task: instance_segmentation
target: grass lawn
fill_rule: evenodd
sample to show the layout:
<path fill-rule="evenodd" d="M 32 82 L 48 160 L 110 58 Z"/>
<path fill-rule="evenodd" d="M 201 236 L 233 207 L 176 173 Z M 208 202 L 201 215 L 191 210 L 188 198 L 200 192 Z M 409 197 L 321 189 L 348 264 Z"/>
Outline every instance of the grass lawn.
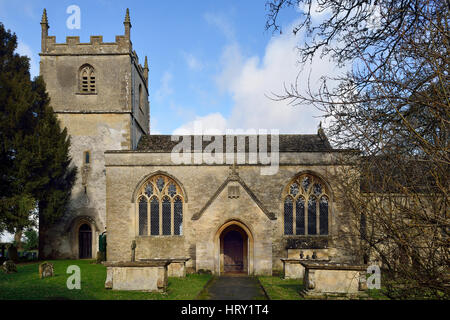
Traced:
<path fill-rule="evenodd" d="M 55 277 L 39 279 L 38 270 L 39 263 L 34 263 L 18 265 L 18 273 L 6 274 L 0 271 L 0 300 L 15 299 L 21 300 L 26 299 L 34 300 L 35 299 L 70 299 L 93 300 L 115 300 L 119 299 L 130 300 L 144 300 L 149 299 L 160 300 L 167 299 L 172 300 L 195 299 L 198 294 L 203 288 L 212 275 L 202 274 L 201 275 L 195 274 L 189 275 L 185 278 L 168 278 L 168 289 L 167 293 L 156 293 L 125 291 L 118 291 L 108 290 L 104 288 L 106 276 L 106 268 L 102 265 L 93 263 L 93 260 L 55 260 L 50 262 L 54 264 Z M 66 282 L 70 274 L 65 273 L 69 265 L 79 265 L 81 272 L 81 290 L 71 290 L 67 289 Z"/>
<path fill-rule="evenodd" d="M 302 280 L 298 279 L 283 279 L 278 276 L 262 276 L 257 277 L 264 288 L 267 294 L 271 300 L 299 300 L 304 298 L 300 295 L 300 291 L 304 289 Z"/>

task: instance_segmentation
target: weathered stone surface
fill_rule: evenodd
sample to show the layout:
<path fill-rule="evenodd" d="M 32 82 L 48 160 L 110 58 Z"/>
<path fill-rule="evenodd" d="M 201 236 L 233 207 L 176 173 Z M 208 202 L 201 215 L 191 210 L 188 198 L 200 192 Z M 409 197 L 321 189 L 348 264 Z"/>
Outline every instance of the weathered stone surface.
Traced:
<path fill-rule="evenodd" d="M 279 152 L 304 152 L 331 151 L 333 150 L 327 139 L 322 137 L 318 134 L 286 134 L 284 135 L 279 135 Z M 137 149 L 142 151 L 163 152 L 171 152 L 178 141 L 172 141 L 170 135 L 145 135 L 139 142 Z M 243 150 L 249 150 L 249 139 L 245 139 L 242 145 L 245 149 Z M 223 143 L 223 150 L 226 150 L 226 142 L 227 144 L 226 136 L 219 136 Z M 198 146 L 203 150 L 211 142 L 207 141 L 202 141 L 202 144 Z M 239 151 L 237 140 L 236 141 L 234 151 L 237 152 Z M 192 141 L 195 139 L 195 136 L 189 136 Z M 271 151 L 269 143 L 267 151 Z M 256 144 L 257 150 L 259 150 L 259 144 Z M 257 141 L 258 137 L 254 139 Z"/>
<path fill-rule="evenodd" d="M 302 264 L 300 264 L 300 259 L 283 259 L 282 257 L 283 265 L 283 270 L 284 278 L 287 279 L 303 279 L 304 277 L 304 270 L 305 270 Z"/>
<path fill-rule="evenodd" d="M 253 258 L 249 260 L 254 274 L 270 274 L 274 271 L 283 271 L 283 264 L 280 258 L 286 258 L 290 249 L 286 249 L 287 240 L 296 236 L 283 236 L 283 207 L 280 198 L 283 189 L 293 177 L 301 172 L 308 172 L 325 177 L 333 162 L 329 155 L 323 154 L 300 155 L 296 154 L 285 158 L 293 165 L 282 165 L 274 176 L 264 176 L 260 174 L 260 165 L 246 165 L 238 166 L 239 176 L 268 211 L 275 214 L 276 220 L 271 220 L 254 200 L 237 181 L 230 181 L 227 186 L 234 185 L 240 188 L 239 198 L 229 198 L 226 186 L 207 207 L 206 205 L 228 177 L 230 170 L 228 165 L 171 165 L 170 154 L 129 151 L 130 152 L 106 152 L 107 190 L 108 261 L 128 260 L 131 253 L 130 244 L 132 240 L 136 240 L 136 259 L 149 258 L 166 258 L 186 256 L 191 258 L 185 266 L 191 270 L 203 269 L 218 273 L 220 266 L 219 255 L 220 245 L 215 238 L 219 229 L 228 222 L 235 221 L 247 226 L 253 238 Z M 185 193 L 186 202 L 183 208 L 183 231 L 181 236 L 139 236 L 136 228 L 138 224 L 136 199 L 137 191 L 151 174 L 166 174 L 177 179 Z M 338 221 L 341 213 L 339 196 L 335 193 L 330 211 L 330 232 L 335 240 L 325 249 L 291 249 L 302 251 L 311 258 L 315 251 L 318 259 L 332 259 L 338 261 L 347 259 L 335 246 L 344 247 L 340 242 Z M 297 163 L 307 156 L 313 165 L 307 167 Z M 206 208 L 196 221 L 191 218 L 206 206 Z"/>
<path fill-rule="evenodd" d="M 15 262 L 11 260 L 8 260 L 3 263 L 2 268 L 3 271 L 8 274 L 9 273 L 13 273 L 17 272 L 17 268 Z"/>
<path fill-rule="evenodd" d="M 54 266 L 52 263 L 44 262 L 40 264 L 39 265 L 39 278 L 45 278 L 54 276 Z"/>
<path fill-rule="evenodd" d="M 364 290 L 364 287 L 360 285 L 361 278 L 363 278 L 366 270 L 366 266 L 344 264 L 332 263 L 310 262 L 306 262 L 302 261 L 301 263 L 305 269 L 304 282 L 309 295 L 334 294 L 345 294 L 352 295 L 360 293 L 360 291 Z"/>
<path fill-rule="evenodd" d="M 107 277 L 105 283 L 105 288 L 109 288 L 115 290 L 147 291 L 152 292 L 162 292 L 166 291 L 167 285 L 167 263 L 161 266 L 147 264 L 146 266 L 142 266 L 127 264 L 129 265 L 107 267 Z"/>
<path fill-rule="evenodd" d="M 185 259 L 173 259 L 169 265 L 168 268 L 168 276 L 171 277 L 185 277 L 186 275 L 186 261 L 190 259 L 191 258 L 187 258 Z"/>

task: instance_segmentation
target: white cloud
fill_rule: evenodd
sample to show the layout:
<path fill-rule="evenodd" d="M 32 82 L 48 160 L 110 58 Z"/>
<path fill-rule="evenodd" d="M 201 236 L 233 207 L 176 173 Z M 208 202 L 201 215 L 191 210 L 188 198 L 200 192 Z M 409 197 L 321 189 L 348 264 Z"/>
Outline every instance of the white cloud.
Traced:
<path fill-rule="evenodd" d="M 38 64 L 34 58 L 33 55 L 31 48 L 25 43 L 21 41 L 18 41 L 17 47 L 16 49 L 16 53 L 23 56 L 28 56 L 30 59 L 30 73 L 32 78 L 39 75 L 39 68 Z"/>
<path fill-rule="evenodd" d="M 296 82 L 300 91 L 304 93 L 310 87 L 313 92 L 319 88 L 321 76 L 336 76 L 339 71 L 332 62 L 315 57 L 312 62 L 300 69 L 296 47 L 301 37 L 288 33 L 272 38 L 266 47 L 262 59 L 258 56 L 244 57 L 239 45 L 233 41 L 224 47 L 220 60 L 221 70 L 215 79 L 219 89 L 231 95 L 233 102 L 230 115 L 226 120 L 222 115 L 215 113 L 197 119 L 202 122 L 207 122 L 208 127 L 216 126 L 219 130 L 225 128 L 236 129 L 279 129 L 281 133 L 316 133 L 321 114 L 314 106 L 295 106 L 289 105 L 289 101 L 276 101 L 270 97 L 275 98 L 274 94 L 284 94 L 284 86 L 288 87 Z M 180 128 L 192 128 L 192 121 Z"/>
<path fill-rule="evenodd" d="M 189 53 L 183 52 L 183 56 L 189 68 L 190 69 L 194 71 L 201 71 L 203 68 L 204 67 L 202 62 L 197 59 L 193 54 Z"/>
<path fill-rule="evenodd" d="M 227 128 L 227 120 L 219 113 L 214 113 L 201 117 L 197 116 L 194 120 L 187 123 L 178 128 L 173 131 L 173 135 L 200 134 L 212 134 L 210 135 L 219 134 L 224 134 Z"/>
<path fill-rule="evenodd" d="M 155 98 L 159 101 L 160 101 L 169 96 L 173 93 L 173 89 L 171 86 L 171 82 L 173 78 L 173 74 L 168 71 L 165 71 L 161 79 L 161 83 L 159 88 L 156 92 L 155 94 Z"/>

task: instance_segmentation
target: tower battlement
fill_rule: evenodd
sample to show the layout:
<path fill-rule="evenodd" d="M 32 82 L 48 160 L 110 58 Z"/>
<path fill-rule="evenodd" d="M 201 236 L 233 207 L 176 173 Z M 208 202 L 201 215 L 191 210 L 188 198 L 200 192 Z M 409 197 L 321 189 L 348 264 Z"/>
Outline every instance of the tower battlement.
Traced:
<path fill-rule="evenodd" d="M 41 28 L 42 32 L 41 37 L 41 51 L 40 56 L 68 56 L 111 55 L 129 55 L 135 62 L 136 66 L 142 77 L 146 79 L 146 83 L 148 83 L 148 65 L 146 64 L 143 66 L 138 63 L 138 56 L 132 47 L 132 43 L 130 39 L 130 33 L 131 25 L 129 13 L 129 9 L 127 9 L 124 23 L 124 35 L 116 35 L 115 42 L 103 42 L 103 36 L 99 35 L 95 36 L 90 36 L 90 42 L 84 43 L 80 41 L 80 36 L 67 36 L 65 43 L 56 43 L 56 36 L 49 36 L 48 31 L 49 27 L 46 9 L 44 9 L 41 22 Z"/>
<path fill-rule="evenodd" d="M 90 36 L 90 42 L 81 44 L 79 36 L 66 36 L 66 43 L 56 43 L 56 36 L 46 36 L 44 40 L 45 44 L 40 55 L 87 55 L 92 54 L 97 55 L 106 54 L 104 55 L 113 54 L 132 54 L 132 45 L 130 40 L 124 35 L 116 35 L 116 42 L 103 42 L 103 36 Z"/>

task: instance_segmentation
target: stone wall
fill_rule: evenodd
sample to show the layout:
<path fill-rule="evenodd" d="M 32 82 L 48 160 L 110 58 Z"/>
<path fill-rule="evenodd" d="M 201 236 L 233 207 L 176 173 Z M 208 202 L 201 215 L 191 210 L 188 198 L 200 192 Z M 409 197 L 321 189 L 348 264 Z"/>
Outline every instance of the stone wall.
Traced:
<path fill-rule="evenodd" d="M 283 267 L 280 258 L 288 257 L 287 247 L 289 236 L 283 235 L 283 189 L 298 173 L 307 172 L 321 176 L 329 185 L 331 191 L 330 200 L 329 247 L 320 251 L 320 255 L 326 254 L 328 258 L 338 261 L 345 258 L 345 254 L 335 248 L 339 232 L 335 217 L 344 214 L 338 211 L 339 196 L 334 193 L 334 184 L 326 179 L 328 172 L 337 165 L 331 153 L 280 153 L 280 167 L 277 174 L 269 176 L 260 175 L 260 166 L 247 164 L 238 166 L 238 175 L 245 184 L 247 189 L 237 180 L 230 180 L 222 187 L 230 176 L 230 169 L 228 165 L 173 165 L 170 159 L 170 154 L 131 151 L 113 152 L 106 152 L 107 199 L 108 261 L 128 260 L 131 253 L 131 241 L 137 239 L 136 258 L 168 258 L 187 257 L 192 258 L 187 263 L 188 270 L 206 269 L 218 274 L 220 261 L 217 236 L 220 228 L 231 221 L 241 224 L 253 241 L 248 249 L 253 256 L 251 272 L 257 274 L 270 274 L 274 271 L 282 271 Z M 183 215 L 183 236 L 153 236 L 139 237 L 137 231 L 136 192 L 148 177 L 156 173 L 163 173 L 177 179 L 184 191 L 186 199 Z M 228 196 L 228 186 L 239 186 L 239 197 L 231 199 Z"/>
<path fill-rule="evenodd" d="M 105 231 L 106 221 L 106 175 L 104 154 L 105 150 L 127 150 L 135 148 L 141 136 L 149 132 L 148 73 L 148 65 L 141 66 L 131 44 L 129 29 L 131 25 L 126 23 L 125 36 L 117 36 L 115 42 L 106 43 L 101 36 L 91 36 L 89 43 L 80 43 L 79 37 L 67 37 L 65 43 L 56 43 L 56 38 L 48 35 L 48 21 L 45 11 L 42 20 L 42 48 L 40 66 L 40 73 L 43 77 L 51 100 L 50 104 L 57 115 L 62 127 L 67 129 L 71 139 L 70 155 L 72 159 L 72 165 L 78 168 L 77 178 L 72 193 L 69 209 L 49 231 L 44 255 L 49 258 L 78 258 L 78 229 L 82 223 L 87 223 L 92 228 L 92 258 L 96 255 L 98 245 L 97 240 L 99 234 Z M 80 92 L 80 69 L 87 64 L 93 67 L 95 75 L 95 92 Z M 85 152 L 89 152 L 89 163 L 85 163 Z M 139 97 L 139 85 L 142 89 L 142 98 Z"/>

